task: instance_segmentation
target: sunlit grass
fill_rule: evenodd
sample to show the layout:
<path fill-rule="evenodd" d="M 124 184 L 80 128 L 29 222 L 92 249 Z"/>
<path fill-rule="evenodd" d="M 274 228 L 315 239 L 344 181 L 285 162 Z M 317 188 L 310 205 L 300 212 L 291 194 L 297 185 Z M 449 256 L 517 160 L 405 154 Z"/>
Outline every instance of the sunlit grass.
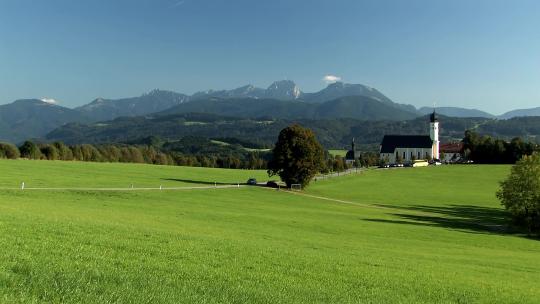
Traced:
<path fill-rule="evenodd" d="M 472 166 L 373 171 L 360 175 L 315 182 L 306 194 L 339 199 L 359 203 L 354 205 L 296 195 L 282 191 L 254 188 L 135 192 L 43 191 L 2 190 L 0 196 L 0 302 L 105 303 L 469 303 L 536 303 L 539 297 L 540 242 L 501 231 L 500 208 L 492 193 L 500 179 L 508 172 L 508 167 L 482 167 Z M 1 162 L 2 174 L 0 183 L 3 187 L 15 178 L 41 184 L 68 185 L 83 183 L 100 187 L 104 183 L 125 184 L 133 180 L 143 184 L 155 184 L 168 179 L 208 182 L 218 178 L 223 184 L 252 176 L 263 179 L 265 172 L 129 165 L 44 162 Z M 435 187 L 428 187 L 433 179 Z"/>

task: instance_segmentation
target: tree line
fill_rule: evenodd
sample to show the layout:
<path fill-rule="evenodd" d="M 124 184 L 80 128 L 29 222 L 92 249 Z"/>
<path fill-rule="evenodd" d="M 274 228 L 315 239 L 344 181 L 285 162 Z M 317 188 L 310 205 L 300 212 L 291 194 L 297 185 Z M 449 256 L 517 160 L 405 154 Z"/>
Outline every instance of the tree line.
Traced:
<path fill-rule="evenodd" d="M 527 155 L 531 155 L 535 152 L 540 150 L 540 148 L 538 144 L 531 142 L 525 142 L 520 137 L 516 137 L 508 141 L 498 138 L 494 138 L 490 136 L 481 136 L 477 133 L 471 130 L 467 130 L 463 139 L 463 154 L 466 159 L 472 160 L 476 163 L 495 164 L 514 164 L 524 156 Z"/>
<path fill-rule="evenodd" d="M 241 152 L 237 147 L 216 147 L 210 149 L 206 139 L 195 139 L 188 137 L 181 141 L 173 143 L 163 143 L 154 138 L 143 139 L 137 144 L 109 144 L 95 145 L 89 144 L 67 145 L 61 142 L 47 143 L 36 143 L 32 141 L 25 141 L 22 145 L 18 146 L 8 143 L 0 143 L 0 159 L 20 159 L 73 161 L 96 162 L 142 163 L 149 164 L 241 169 L 268 169 L 268 160 L 272 157 L 270 152 L 245 151 Z M 324 164 L 321 168 L 321 173 L 342 172 L 352 168 L 369 167 L 379 165 L 379 154 L 374 152 L 361 152 L 359 158 L 349 163 L 341 156 L 333 156 L 326 152 L 324 156 Z"/>
<path fill-rule="evenodd" d="M 7 159 L 17 159 L 21 158 L 37 160 L 51 160 L 97 162 L 143 163 L 147 164 L 188 166 L 245 169 L 266 169 L 267 165 L 267 158 L 257 152 L 247 152 L 243 155 L 234 154 L 201 155 L 203 154 L 192 155 L 172 150 L 167 151 L 150 145 L 105 144 L 101 145 L 84 144 L 78 145 L 66 145 L 62 142 L 46 143 L 35 143 L 31 141 L 26 141 L 19 147 L 9 143 L 0 143 L 0 158 Z"/>

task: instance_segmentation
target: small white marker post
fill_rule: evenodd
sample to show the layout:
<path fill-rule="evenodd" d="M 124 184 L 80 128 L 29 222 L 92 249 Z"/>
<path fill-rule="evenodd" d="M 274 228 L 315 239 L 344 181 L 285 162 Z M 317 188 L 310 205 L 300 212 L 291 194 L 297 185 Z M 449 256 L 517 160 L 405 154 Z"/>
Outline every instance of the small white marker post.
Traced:
<path fill-rule="evenodd" d="M 159 189 L 162 190 L 162 185 L 160 185 Z"/>
<path fill-rule="evenodd" d="M 237 187 L 240 188 L 240 184 L 238 182 Z"/>
<path fill-rule="evenodd" d="M 215 188 L 217 188 L 217 182 L 215 182 Z"/>
<path fill-rule="evenodd" d="M 24 190 L 25 186 L 25 184 L 23 181 L 21 185 L 21 190 Z"/>
<path fill-rule="evenodd" d="M 131 189 L 134 189 L 134 185 L 132 183 L 131 185 Z"/>

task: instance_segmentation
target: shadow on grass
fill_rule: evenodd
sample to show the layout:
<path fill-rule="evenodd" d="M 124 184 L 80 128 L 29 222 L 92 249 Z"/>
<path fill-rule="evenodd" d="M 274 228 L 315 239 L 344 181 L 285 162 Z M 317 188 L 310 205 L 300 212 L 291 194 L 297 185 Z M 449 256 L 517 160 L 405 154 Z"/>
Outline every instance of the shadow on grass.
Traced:
<path fill-rule="evenodd" d="M 400 224 L 423 226 L 438 227 L 457 230 L 465 232 L 474 233 L 513 234 L 524 236 L 523 232 L 513 226 L 508 214 L 503 209 L 465 205 L 431 206 L 417 205 L 413 206 L 399 207 L 388 205 L 378 205 L 380 206 L 395 209 L 402 209 L 404 213 L 391 213 L 391 215 L 398 217 L 398 220 L 375 219 L 364 219 L 367 221 L 374 222 Z"/>
<path fill-rule="evenodd" d="M 214 182 L 204 181 L 196 180 L 184 179 L 166 178 L 162 178 L 162 180 L 169 181 L 186 183 L 193 184 L 212 185 L 236 185 L 236 183 L 232 183 Z"/>

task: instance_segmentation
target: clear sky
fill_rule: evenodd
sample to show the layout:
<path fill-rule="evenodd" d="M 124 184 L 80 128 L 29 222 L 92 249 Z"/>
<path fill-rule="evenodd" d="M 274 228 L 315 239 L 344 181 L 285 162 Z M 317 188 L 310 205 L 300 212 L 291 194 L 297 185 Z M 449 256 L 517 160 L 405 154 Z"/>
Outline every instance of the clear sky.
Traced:
<path fill-rule="evenodd" d="M 397 102 L 419 106 L 436 104 L 477 108 L 498 114 L 510 109 L 540 106 L 540 0 L 446 0 L 398 0 L 394 1 L 326 0 L 181 0 L 0 0 L 0 104 L 22 98 L 45 97 L 57 99 L 63 105 L 72 107 L 86 103 L 98 97 L 112 98 L 136 96 L 155 88 L 166 89 L 189 94 L 200 90 L 233 88 L 249 83 L 266 88 L 273 80 L 292 79 L 306 92 L 316 91 L 326 86 L 321 79 L 326 75 L 335 75 L 350 83 L 362 83 L 375 87 Z"/>

